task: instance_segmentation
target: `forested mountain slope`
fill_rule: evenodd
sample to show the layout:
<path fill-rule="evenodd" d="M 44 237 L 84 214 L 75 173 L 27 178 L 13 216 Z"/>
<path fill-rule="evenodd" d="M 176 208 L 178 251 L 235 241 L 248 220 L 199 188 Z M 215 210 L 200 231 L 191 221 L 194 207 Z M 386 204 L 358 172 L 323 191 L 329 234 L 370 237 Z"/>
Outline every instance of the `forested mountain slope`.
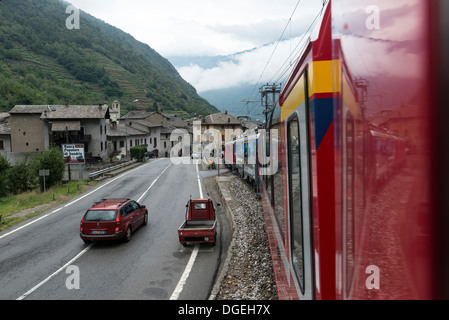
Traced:
<path fill-rule="evenodd" d="M 180 77 L 177 71 L 168 61 L 147 45 L 140 42 L 124 32 L 81 11 L 79 29 L 68 29 L 65 24 L 71 13 L 65 13 L 69 3 L 57 0 L 4 0 L 0 7 L 0 109 L 6 111 L 18 104 L 85 104 L 110 103 L 117 98 L 125 109 L 133 109 L 162 110 L 166 112 L 175 112 L 184 116 L 214 113 L 218 110 L 199 96 L 194 88 Z"/>

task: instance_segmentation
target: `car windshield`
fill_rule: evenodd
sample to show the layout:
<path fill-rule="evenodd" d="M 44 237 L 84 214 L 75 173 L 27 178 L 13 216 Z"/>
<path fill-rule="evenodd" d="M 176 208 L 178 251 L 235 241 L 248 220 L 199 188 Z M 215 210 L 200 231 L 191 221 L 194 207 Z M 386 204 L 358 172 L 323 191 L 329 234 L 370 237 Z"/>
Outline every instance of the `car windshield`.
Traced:
<path fill-rule="evenodd" d="M 84 221 L 115 221 L 117 216 L 117 211 L 115 210 L 89 210 L 86 214 L 84 218 Z"/>

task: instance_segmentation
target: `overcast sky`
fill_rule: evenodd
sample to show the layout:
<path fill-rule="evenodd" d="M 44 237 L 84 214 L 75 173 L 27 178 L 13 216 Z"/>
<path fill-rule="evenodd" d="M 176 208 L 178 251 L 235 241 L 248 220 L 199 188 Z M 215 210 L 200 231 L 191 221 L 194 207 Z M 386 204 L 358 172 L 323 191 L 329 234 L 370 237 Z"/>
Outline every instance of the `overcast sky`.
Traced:
<path fill-rule="evenodd" d="M 322 0 L 300 0 L 299 5 L 297 0 L 161 0 L 129 0 L 125 1 L 111 0 L 68 0 L 74 5 L 84 11 L 130 34 L 138 40 L 147 44 L 165 57 L 176 56 L 205 56 L 228 55 L 257 48 L 246 55 L 239 55 L 232 63 L 228 62 L 211 69 L 204 69 L 194 64 L 177 68 L 181 75 L 201 92 L 202 91 L 235 85 L 241 82 L 257 82 L 266 66 L 282 33 L 287 26 L 281 43 L 276 50 L 262 80 L 269 81 L 275 74 L 297 46 L 308 27 L 322 7 Z M 232 81 L 225 81 L 232 73 L 240 79 Z M 271 46 L 260 47 L 271 42 Z"/>

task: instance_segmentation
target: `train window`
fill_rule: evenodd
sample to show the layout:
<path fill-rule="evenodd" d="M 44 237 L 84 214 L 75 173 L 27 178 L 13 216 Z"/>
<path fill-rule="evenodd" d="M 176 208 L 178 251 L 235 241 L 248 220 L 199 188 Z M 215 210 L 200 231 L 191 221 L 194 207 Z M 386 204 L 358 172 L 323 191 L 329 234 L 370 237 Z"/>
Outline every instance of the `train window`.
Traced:
<path fill-rule="evenodd" d="M 296 98 L 295 105 L 288 106 L 294 110 L 286 120 L 285 129 L 286 127 L 286 146 L 285 146 L 287 165 L 283 170 L 287 170 L 287 178 L 288 194 L 284 195 L 288 197 L 288 210 L 290 258 L 291 266 L 296 277 L 293 278 L 296 286 L 302 294 L 299 299 L 313 299 L 314 295 L 314 261 L 313 246 L 311 192 L 310 145 L 309 132 L 310 117 L 310 109 L 308 97 L 307 70 L 298 81 L 295 89 Z M 296 104 L 299 99 L 300 104 Z"/>
<path fill-rule="evenodd" d="M 353 277 L 355 258 L 355 247 L 354 249 L 355 241 L 354 205 L 355 165 L 355 136 L 354 119 L 351 113 L 348 111 L 346 119 L 344 138 L 346 142 L 344 148 L 345 152 L 344 179 L 344 199 L 343 203 L 344 215 L 344 231 L 345 243 L 344 248 L 346 279 L 346 293 L 348 295 Z"/>
<path fill-rule="evenodd" d="M 287 135 L 289 168 L 289 195 L 291 223 L 291 232 L 292 262 L 302 289 L 304 288 L 304 255 L 303 222 L 302 202 L 301 183 L 300 152 L 300 147 L 299 124 L 296 115 L 288 124 Z"/>
<path fill-rule="evenodd" d="M 285 229 L 285 221 L 284 204 L 283 177 L 284 173 L 282 163 L 282 154 L 281 156 L 282 148 L 282 144 L 278 136 L 277 148 L 276 152 L 278 157 L 276 157 L 278 164 L 278 168 L 277 172 L 273 176 L 273 190 L 274 196 L 273 194 L 274 202 L 273 207 L 274 211 L 278 224 L 281 236 L 285 244 L 285 237 L 284 239 Z"/>

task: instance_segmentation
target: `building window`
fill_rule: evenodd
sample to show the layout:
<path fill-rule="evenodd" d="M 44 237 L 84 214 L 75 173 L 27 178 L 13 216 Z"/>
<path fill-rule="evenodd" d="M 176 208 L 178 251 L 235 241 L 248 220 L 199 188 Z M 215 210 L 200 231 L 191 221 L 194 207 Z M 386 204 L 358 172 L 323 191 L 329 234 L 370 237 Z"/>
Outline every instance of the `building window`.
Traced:
<path fill-rule="evenodd" d="M 4 150 L 4 140 L 0 140 L 0 150 Z"/>

